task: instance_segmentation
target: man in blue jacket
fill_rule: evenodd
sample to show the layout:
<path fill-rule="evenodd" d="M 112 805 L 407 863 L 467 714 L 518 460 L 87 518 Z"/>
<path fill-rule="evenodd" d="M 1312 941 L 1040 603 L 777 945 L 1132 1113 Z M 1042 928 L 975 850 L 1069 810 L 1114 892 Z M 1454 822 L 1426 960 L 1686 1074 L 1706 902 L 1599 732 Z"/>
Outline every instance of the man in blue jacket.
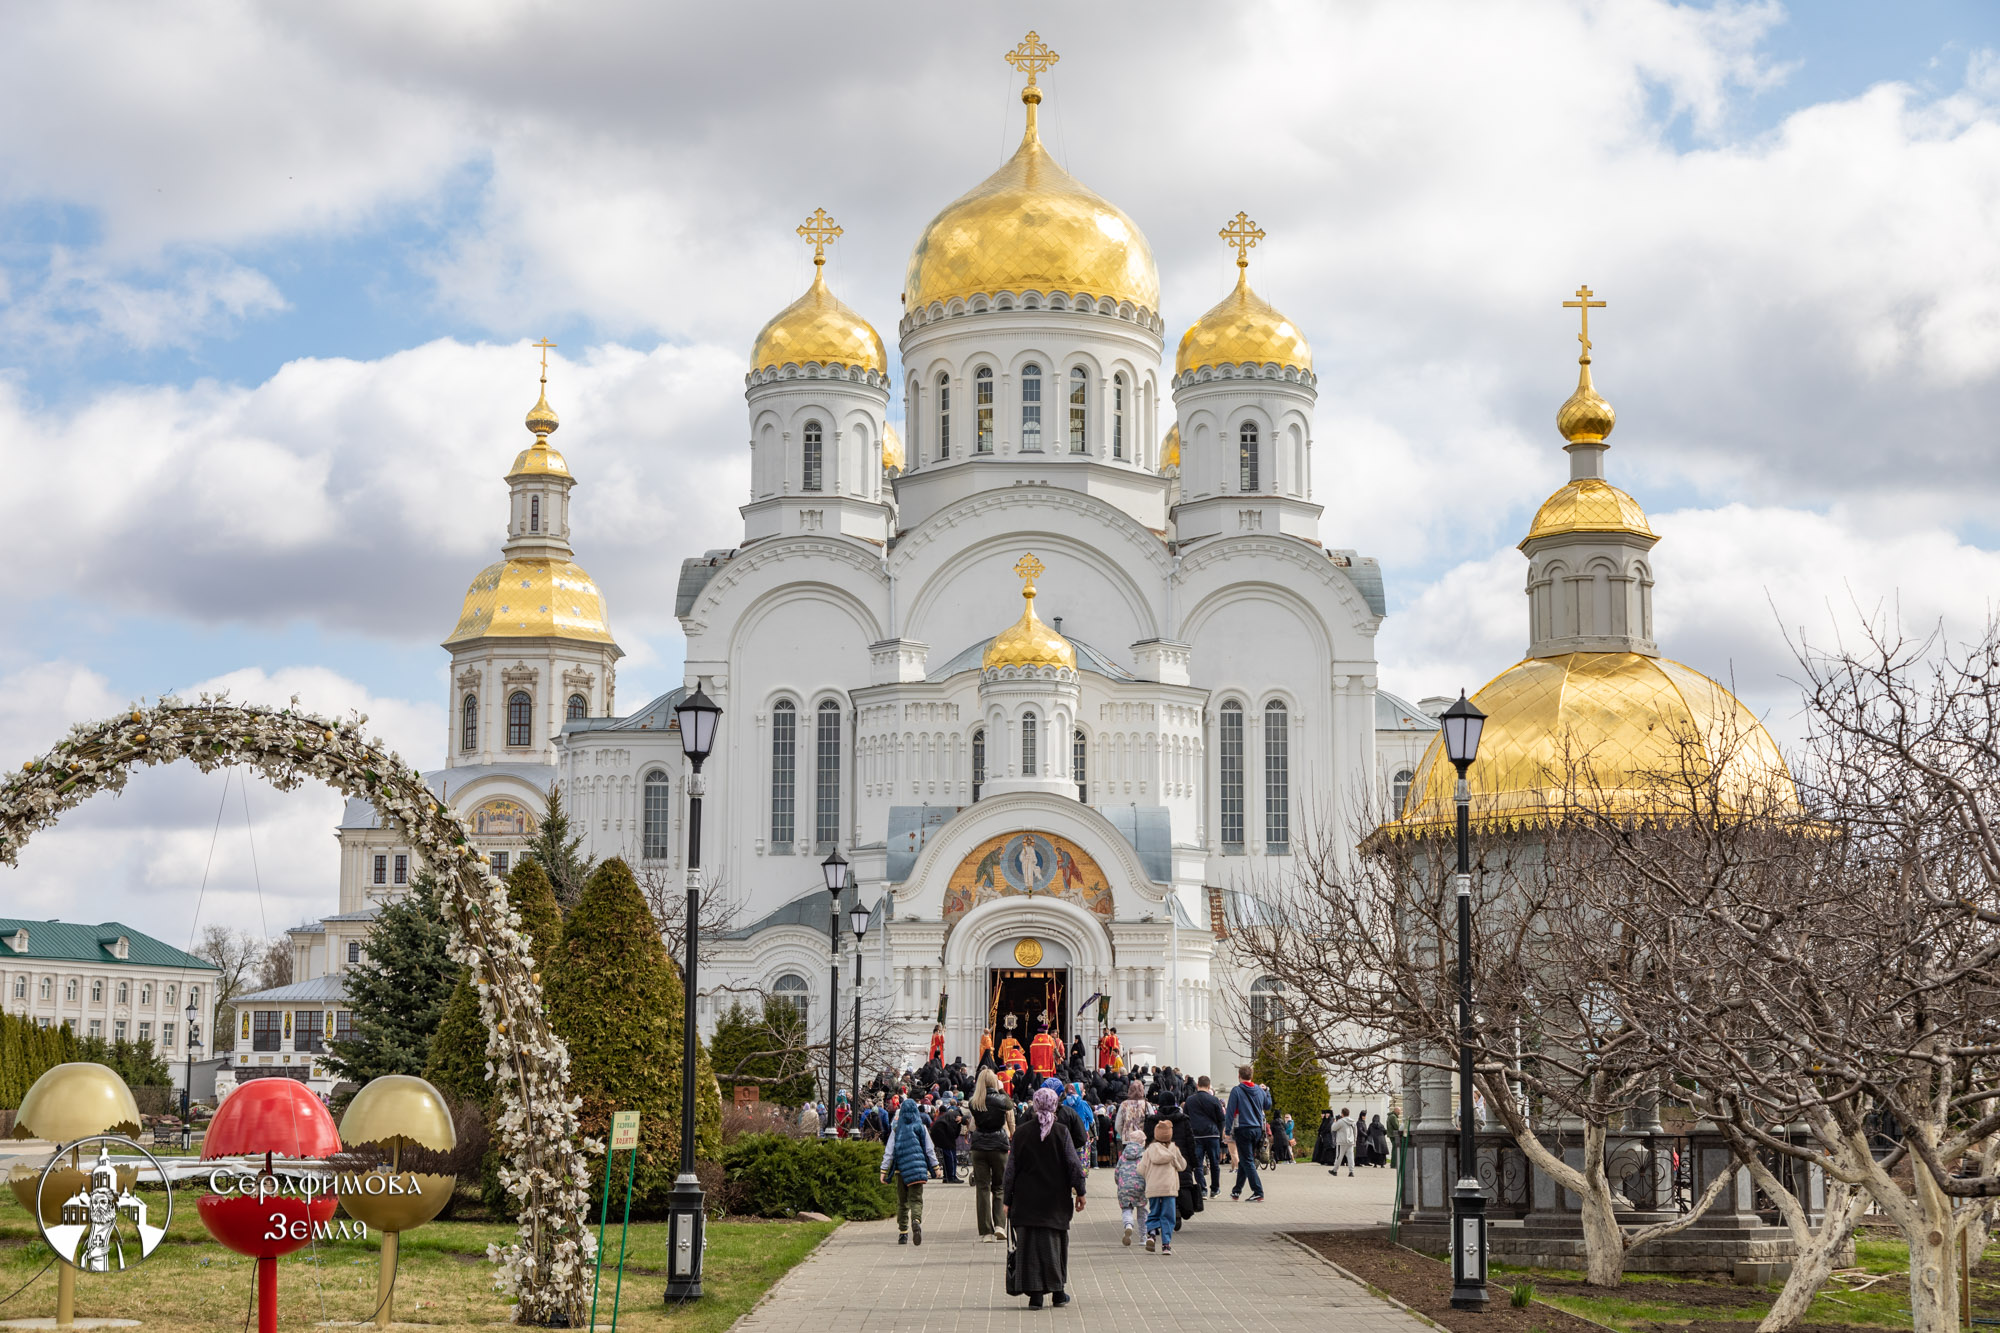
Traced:
<path fill-rule="evenodd" d="M 1232 1190 L 1232 1200 L 1240 1200 L 1246 1181 L 1252 1189 L 1252 1202 L 1264 1201 L 1264 1192 L 1256 1162 L 1264 1137 L 1265 1115 L 1271 1103 L 1271 1092 L 1254 1083 L 1252 1066 L 1239 1066 L 1239 1083 L 1231 1090 L 1226 1109 L 1227 1127 L 1236 1145 L 1238 1160 L 1238 1174 Z"/>

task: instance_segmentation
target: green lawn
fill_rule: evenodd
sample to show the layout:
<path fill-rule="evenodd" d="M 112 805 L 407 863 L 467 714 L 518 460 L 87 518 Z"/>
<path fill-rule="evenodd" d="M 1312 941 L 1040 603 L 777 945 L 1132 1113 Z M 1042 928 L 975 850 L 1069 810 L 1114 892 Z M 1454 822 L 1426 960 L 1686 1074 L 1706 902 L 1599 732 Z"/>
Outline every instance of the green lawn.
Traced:
<path fill-rule="evenodd" d="M 722 1333 L 833 1229 L 834 1223 L 727 1221 L 709 1224 L 703 1301 L 671 1312 L 663 1305 L 666 1224 L 634 1223 L 628 1243 L 619 1325 L 643 1333 Z M 241 1333 L 252 1292 L 252 1262 L 211 1241 L 193 1211 L 194 1191 L 179 1194 L 170 1238 L 154 1256 L 127 1273 L 78 1276 L 77 1315 L 136 1318 L 176 1329 Z M 394 1305 L 397 1320 L 449 1329 L 507 1324 L 509 1309 L 492 1286 L 493 1268 L 484 1258 L 487 1244 L 511 1237 L 508 1224 L 437 1221 L 405 1236 Z M 292 1326 L 363 1319 L 373 1314 L 379 1244 L 371 1240 L 321 1243 L 280 1261 L 280 1323 Z M 56 1273 L 40 1273 L 52 1256 L 11 1194 L 0 1191 L 0 1298 L 32 1280 L 30 1287 L 0 1307 L 0 1318 L 53 1314 Z M 615 1224 L 607 1233 L 607 1256 L 597 1327 L 609 1328 L 618 1234 Z"/>

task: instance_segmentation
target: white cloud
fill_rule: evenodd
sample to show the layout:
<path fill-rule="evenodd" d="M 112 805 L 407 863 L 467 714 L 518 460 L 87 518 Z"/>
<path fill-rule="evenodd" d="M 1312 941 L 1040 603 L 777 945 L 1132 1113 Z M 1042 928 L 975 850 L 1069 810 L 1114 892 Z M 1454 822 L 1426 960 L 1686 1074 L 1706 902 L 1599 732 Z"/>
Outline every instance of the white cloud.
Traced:
<path fill-rule="evenodd" d="M 344 798 L 314 784 L 284 793 L 238 770 L 205 775 L 184 764 L 135 772 L 123 793 L 86 802 L 23 848 L 18 869 L 0 869 L 0 899 L 9 915 L 84 921 L 120 920 L 183 948 L 210 922 L 266 934 L 336 910 L 337 863 L 332 838 Z M 329 670 L 300 666 L 271 672 L 249 667 L 185 686 L 183 697 L 225 690 L 237 701 L 283 705 L 293 694 L 317 712 L 368 714 L 368 730 L 415 763 L 432 764 L 445 726 L 442 706 L 376 696 Z M 96 673 L 65 662 L 33 664 L 0 676 L 0 754 L 18 756 L 42 752 L 75 723 L 94 720 L 124 707 Z"/>

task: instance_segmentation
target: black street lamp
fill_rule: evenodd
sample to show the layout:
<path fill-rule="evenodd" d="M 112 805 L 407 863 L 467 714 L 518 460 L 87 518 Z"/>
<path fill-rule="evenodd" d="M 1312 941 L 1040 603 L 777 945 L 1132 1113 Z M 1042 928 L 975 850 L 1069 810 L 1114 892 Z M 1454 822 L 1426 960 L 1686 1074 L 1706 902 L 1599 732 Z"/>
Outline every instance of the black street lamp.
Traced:
<path fill-rule="evenodd" d="M 1484 1311 L 1487 1307 L 1487 1242 L 1486 1197 L 1477 1179 L 1474 1114 L 1471 949 L 1470 796 L 1467 773 L 1476 756 L 1485 714 L 1469 701 L 1464 692 L 1441 716 L 1445 754 L 1458 773 L 1455 792 L 1457 857 L 1456 889 L 1458 921 L 1459 1175 L 1453 1194 L 1453 1308 Z"/>
<path fill-rule="evenodd" d="M 855 943 L 854 976 L 852 1063 L 852 1087 L 850 1107 L 850 1124 L 859 1116 L 860 1066 L 862 941 L 867 929 L 871 914 L 861 903 L 858 888 L 855 888 L 849 912 L 849 920 Z"/>
<path fill-rule="evenodd" d="M 694 1166 L 695 1145 L 698 918 L 701 887 L 700 837 L 705 780 L 700 771 L 712 748 L 722 710 L 698 687 L 674 709 L 683 748 L 692 770 L 688 783 L 689 807 L 686 894 L 680 1166 L 669 1200 L 669 1279 L 664 1297 L 670 1305 L 701 1298 L 705 1242 L 705 1200 Z"/>
<path fill-rule="evenodd" d="M 200 1012 L 190 990 L 190 998 L 184 1010 L 186 1050 L 186 1062 L 183 1093 L 181 1101 L 181 1117 L 183 1121 L 182 1146 L 183 1151 L 192 1151 L 191 1093 L 192 1087 L 192 1068 L 195 1048 L 201 1044 L 196 1026 Z"/>
<path fill-rule="evenodd" d="M 841 920 L 840 893 L 846 882 L 848 864 L 835 847 L 822 864 L 823 877 L 829 896 L 830 989 L 827 1011 L 829 1050 L 829 1059 L 826 1095 L 827 1115 L 821 1129 L 823 1135 L 834 1135 L 833 1112 L 837 1085 L 838 1005 L 837 1001 Z"/>

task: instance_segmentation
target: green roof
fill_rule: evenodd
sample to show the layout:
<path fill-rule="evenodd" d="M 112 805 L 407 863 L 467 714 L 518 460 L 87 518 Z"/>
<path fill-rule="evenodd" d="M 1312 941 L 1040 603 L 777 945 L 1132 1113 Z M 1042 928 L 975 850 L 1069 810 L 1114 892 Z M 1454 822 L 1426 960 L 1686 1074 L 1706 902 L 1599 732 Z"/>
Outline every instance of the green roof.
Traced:
<path fill-rule="evenodd" d="M 0 918 L 0 968 L 13 959 L 80 962 L 96 965 L 167 967 L 219 972 L 215 964 L 117 922 L 82 924 L 56 921 Z M 122 934 L 128 941 L 128 958 L 121 959 L 112 954 L 112 947 Z M 27 931 L 29 947 L 25 953 L 15 951 L 12 941 L 20 930 Z"/>

